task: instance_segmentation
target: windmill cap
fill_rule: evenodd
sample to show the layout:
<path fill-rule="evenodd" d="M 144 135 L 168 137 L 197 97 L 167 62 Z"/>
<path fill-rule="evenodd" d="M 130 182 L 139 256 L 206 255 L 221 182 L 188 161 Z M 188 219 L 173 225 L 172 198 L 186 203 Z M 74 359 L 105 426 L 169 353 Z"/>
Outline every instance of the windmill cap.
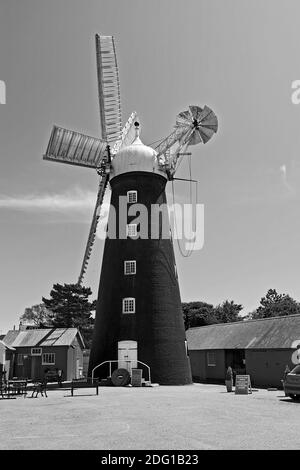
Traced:
<path fill-rule="evenodd" d="M 111 179 L 116 176 L 122 174 L 132 172 L 142 172 L 157 173 L 167 178 L 166 173 L 159 168 L 157 158 L 157 152 L 151 147 L 144 145 L 139 136 L 139 125 L 137 122 L 136 129 L 136 134 L 133 142 L 129 145 L 120 149 L 115 155 L 112 162 L 112 166 Z"/>

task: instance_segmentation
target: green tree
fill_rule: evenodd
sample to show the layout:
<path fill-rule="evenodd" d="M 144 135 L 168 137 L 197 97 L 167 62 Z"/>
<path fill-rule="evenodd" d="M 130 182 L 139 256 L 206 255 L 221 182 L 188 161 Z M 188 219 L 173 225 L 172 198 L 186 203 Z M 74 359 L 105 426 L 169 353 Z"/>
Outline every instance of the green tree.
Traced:
<path fill-rule="evenodd" d="M 52 312 L 47 309 L 44 303 L 36 304 L 31 307 L 27 307 L 22 315 L 21 314 L 20 321 L 22 323 L 27 323 L 39 328 L 44 328 L 51 325 Z"/>
<path fill-rule="evenodd" d="M 183 314 L 185 326 L 186 330 L 191 327 L 202 326 L 217 323 L 217 320 L 215 314 L 214 306 L 208 303 L 199 301 L 194 302 L 182 303 Z"/>
<path fill-rule="evenodd" d="M 283 316 L 296 314 L 300 314 L 300 304 L 295 300 L 286 294 L 278 294 L 275 289 L 269 289 L 266 295 L 261 298 L 259 307 L 251 314 L 251 318 L 254 319 L 267 318 L 277 316 Z"/>
<path fill-rule="evenodd" d="M 239 321 L 243 318 L 239 316 L 239 315 L 243 307 L 241 304 L 236 304 L 232 299 L 231 301 L 227 300 L 222 303 L 222 304 L 215 307 L 215 316 L 219 323 L 226 323 Z"/>
<path fill-rule="evenodd" d="M 96 307 L 96 301 L 89 302 L 89 298 L 92 294 L 91 288 L 81 286 L 77 284 L 66 284 L 62 285 L 57 283 L 53 285 L 53 288 L 50 293 L 50 299 L 42 298 L 43 301 L 47 309 L 51 310 L 53 314 L 52 323 L 52 327 L 63 328 L 78 328 L 81 332 L 84 338 L 87 347 L 89 347 L 91 342 L 94 320 L 92 313 Z"/>

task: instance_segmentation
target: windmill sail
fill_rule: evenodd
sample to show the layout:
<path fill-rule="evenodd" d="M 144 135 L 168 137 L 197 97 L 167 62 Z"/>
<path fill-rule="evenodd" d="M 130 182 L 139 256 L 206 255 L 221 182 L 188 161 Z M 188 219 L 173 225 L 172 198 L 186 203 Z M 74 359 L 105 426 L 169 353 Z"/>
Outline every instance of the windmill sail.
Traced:
<path fill-rule="evenodd" d="M 101 207 L 108 182 L 109 178 L 108 174 L 104 173 L 100 180 L 95 207 L 93 215 L 89 233 L 85 251 L 78 280 L 78 285 L 82 284 L 82 283 L 87 267 L 91 254 L 93 245 L 95 241 L 97 227 L 100 216 Z"/>
<path fill-rule="evenodd" d="M 54 125 L 46 152 L 42 159 L 58 162 L 92 168 L 96 168 L 99 167 L 103 159 L 107 157 L 107 143 L 101 139 L 94 138 L 86 135 L 56 126 Z"/>
<path fill-rule="evenodd" d="M 177 115 L 175 127 L 174 131 L 157 145 L 155 148 L 158 157 L 165 155 L 165 159 L 160 159 L 161 163 L 168 171 L 169 176 L 172 178 L 176 170 L 177 161 L 181 151 L 184 147 L 187 150 L 188 146 L 195 145 L 199 143 L 207 143 L 218 129 L 218 122 L 217 117 L 213 111 L 205 105 L 203 109 L 198 106 L 189 106 L 189 110 L 182 112 Z M 170 156 L 170 149 L 175 144 L 177 144 L 177 148 L 174 153 Z"/>
<path fill-rule="evenodd" d="M 121 104 L 120 96 L 119 75 L 113 36 L 100 36 L 97 34 L 95 38 L 96 42 L 96 52 L 98 83 L 98 88 L 101 124 L 102 138 L 108 142 L 108 144 L 112 144 L 120 138 L 122 129 Z"/>
<path fill-rule="evenodd" d="M 130 145 L 133 141 L 135 137 L 136 133 L 135 128 L 135 122 L 139 122 L 139 119 L 136 112 L 133 112 L 128 119 L 123 129 L 122 128 L 121 138 L 115 142 L 110 154 L 114 155 L 120 150 L 124 147 Z"/>

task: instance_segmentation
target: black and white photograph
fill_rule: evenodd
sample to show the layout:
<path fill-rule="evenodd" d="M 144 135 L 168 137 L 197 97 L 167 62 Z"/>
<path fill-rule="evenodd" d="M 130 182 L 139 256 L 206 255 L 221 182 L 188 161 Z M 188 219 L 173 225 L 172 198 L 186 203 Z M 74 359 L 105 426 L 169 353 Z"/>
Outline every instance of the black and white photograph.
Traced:
<path fill-rule="evenodd" d="M 296 52 L 300 43 L 300 0 L 0 0 L 0 451 L 18 458 L 30 450 L 30 463 L 68 456 L 70 464 L 92 464 L 130 468 L 152 465 L 200 465 L 206 456 L 226 458 L 221 451 L 294 451 L 300 449 L 300 62 Z"/>

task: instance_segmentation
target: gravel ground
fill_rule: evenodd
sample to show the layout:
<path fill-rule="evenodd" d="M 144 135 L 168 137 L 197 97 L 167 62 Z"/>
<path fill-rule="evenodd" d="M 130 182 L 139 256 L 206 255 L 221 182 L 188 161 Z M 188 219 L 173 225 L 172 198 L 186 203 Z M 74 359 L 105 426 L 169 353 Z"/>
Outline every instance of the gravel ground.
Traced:
<path fill-rule="evenodd" d="M 258 390 L 250 395 L 238 395 L 226 392 L 225 386 L 202 384 L 195 384 L 188 386 L 163 386 L 151 388 L 136 388 L 100 387 L 98 397 L 93 389 L 85 389 L 75 390 L 73 399 L 69 390 L 52 390 L 48 392 L 48 398 L 18 398 L 14 400 L 0 400 L 0 449 L 53 449 L 146 450 L 206 449 L 210 450 L 225 449 L 300 449 L 300 402 L 294 402 L 281 391 Z"/>

